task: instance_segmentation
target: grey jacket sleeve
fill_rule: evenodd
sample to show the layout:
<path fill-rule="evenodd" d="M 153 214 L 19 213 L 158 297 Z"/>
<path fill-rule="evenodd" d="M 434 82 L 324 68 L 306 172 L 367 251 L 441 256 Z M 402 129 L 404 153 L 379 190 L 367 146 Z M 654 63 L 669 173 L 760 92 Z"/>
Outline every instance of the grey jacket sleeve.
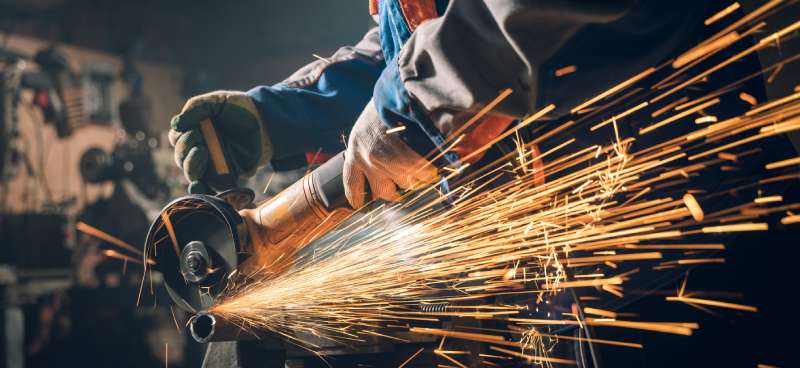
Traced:
<path fill-rule="evenodd" d="M 628 76 L 669 57 L 692 30 L 690 26 L 697 17 L 697 9 L 707 6 L 703 1 L 617 0 L 596 1 L 476 0 L 452 0 L 444 15 L 421 24 L 403 47 L 396 60 L 397 76 L 391 76 L 394 61 L 387 61 L 387 68 L 376 86 L 376 105 L 383 118 L 405 120 L 430 120 L 426 122 L 415 121 L 429 137 L 433 126 L 445 137 L 506 88 L 511 88 L 514 92 L 493 111 L 498 114 L 519 118 L 536 111 L 542 103 L 555 103 L 559 108 L 556 113 L 569 111 L 572 103 L 579 103 Z M 577 64 L 578 72 L 557 82 L 552 76 L 555 67 Z M 385 91 L 393 85 L 406 96 L 393 96 Z M 394 84 L 382 80 L 395 78 Z"/>

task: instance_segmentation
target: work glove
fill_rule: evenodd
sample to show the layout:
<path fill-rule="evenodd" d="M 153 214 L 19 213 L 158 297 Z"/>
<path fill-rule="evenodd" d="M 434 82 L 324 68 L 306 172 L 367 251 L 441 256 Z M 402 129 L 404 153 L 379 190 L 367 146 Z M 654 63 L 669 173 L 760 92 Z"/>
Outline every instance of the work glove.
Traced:
<path fill-rule="evenodd" d="M 174 148 L 174 158 L 177 165 L 182 168 L 185 176 L 190 183 L 188 189 L 189 193 L 210 193 L 209 188 L 200 181 L 208 168 L 210 160 L 208 150 L 199 126 L 202 121 L 210 118 L 220 141 L 226 150 L 228 164 L 236 174 L 242 177 L 252 176 L 257 168 L 268 161 L 272 154 L 272 147 L 262 119 L 251 98 L 243 92 L 233 91 L 217 91 L 193 97 L 188 100 L 180 113 L 171 119 L 171 127 L 168 135 L 170 143 Z"/>
<path fill-rule="evenodd" d="M 368 183 L 372 199 L 379 199 L 394 201 L 400 198 L 397 188 L 414 189 L 438 180 L 437 170 L 433 165 L 410 148 L 397 133 L 387 133 L 388 127 L 381 122 L 372 101 L 370 101 L 357 120 L 351 131 L 348 141 L 343 171 L 345 194 L 352 207 L 358 209 L 364 205 L 366 194 L 364 183 Z"/>

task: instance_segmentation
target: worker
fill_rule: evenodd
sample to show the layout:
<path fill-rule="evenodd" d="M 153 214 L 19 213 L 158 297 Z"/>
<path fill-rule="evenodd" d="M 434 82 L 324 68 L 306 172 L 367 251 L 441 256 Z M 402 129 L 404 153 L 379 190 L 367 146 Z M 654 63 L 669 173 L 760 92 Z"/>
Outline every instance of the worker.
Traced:
<path fill-rule="evenodd" d="M 355 46 L 341 48 L 333 55 L 304 66 L 280 84 L 258 86 L 246 92 L 218 91 L 193 97 L 172 120 L 168 139 L 175 149 L 175 159 L 190 182 L 189 191 L 196 194 L 209 191 L 201 180 L 209 164 L 208 152 L 198 127 L 202 120 L 210 118 L 229 153 L 228 158 L 236 173 L 246 178 L 264 164 L 319 150 L 333 153 L 341 150 L 341 134 L 348 135 L 343 176 L 347 198 L 355 209 L 364 204 L 367 184 L 373 199 L 397 200 L 398 191 L 437 181 L 437 168 L 442 162 L 427 162 L 427 154 L 441 148 L 447 137 L 507 87 L 513 91 L 459 142 L 443 159 L 457 165 L 461 157 L 500 134 L 514 122 L 553 102 L 557 107 L 549 116 L 556 117 L 568 114 L 569 110 L 625 78 L 664 61 L 692 45 L 705 14 L 715 11 L 704 1 L 614 0 L 604 1 L 466 0 L 370 0 L 369 9 L 377 23 Z M 574 64 L 577 72 L 560 78 L 554 76 L 555 69 Z"/>

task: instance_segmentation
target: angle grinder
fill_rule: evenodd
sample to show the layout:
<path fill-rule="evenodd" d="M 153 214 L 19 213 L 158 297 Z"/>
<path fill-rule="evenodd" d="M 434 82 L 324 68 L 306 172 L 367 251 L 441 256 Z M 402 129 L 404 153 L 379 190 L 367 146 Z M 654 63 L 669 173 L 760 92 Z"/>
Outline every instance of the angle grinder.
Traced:
<path fill-rule="evenodd" d="M 197 313 L 208 309 L 231 280 L 244 278 L 255 273 L 271 272 L 278 273 L 290 266 L 293 259 L 304 246 L 324 234 L 347 218 L 353 211 L 345 197 L 342 176 L 344 152 L 335 156 L 274 197 L 257 204 L 252 203 L 254 195 L 250 189 L 236 188 L 236 175 L 227 164 L 225 148 L 218 138 L 211 121 L 206 119 L 201 125 L 201 131 L 209 150 L 212 165 L 203 179 L 218 195 L 188 195 L 177 199 L 168 204 L 151 226 L 146 238 L 145 255 L 155 261 L 153 268 L 163 274 L 166 290 L 177 306 L 192 313 Z"/>

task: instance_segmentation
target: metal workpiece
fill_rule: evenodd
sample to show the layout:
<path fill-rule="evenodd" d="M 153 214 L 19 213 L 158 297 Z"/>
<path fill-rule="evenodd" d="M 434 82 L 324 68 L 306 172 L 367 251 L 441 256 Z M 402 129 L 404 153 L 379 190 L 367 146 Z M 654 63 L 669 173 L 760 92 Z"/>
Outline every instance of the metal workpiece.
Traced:
<path fill-rule="evenodd" d="M 188 324 L 189 332 L 193 339 L 199 343 L 226 341 L 244 341 L 255 340 L 260 338 L 259 334 L 253 331 L 247 331 L 219 316 L 205 311 L 203 311 L 196 314 L 189 319 Z"/>

